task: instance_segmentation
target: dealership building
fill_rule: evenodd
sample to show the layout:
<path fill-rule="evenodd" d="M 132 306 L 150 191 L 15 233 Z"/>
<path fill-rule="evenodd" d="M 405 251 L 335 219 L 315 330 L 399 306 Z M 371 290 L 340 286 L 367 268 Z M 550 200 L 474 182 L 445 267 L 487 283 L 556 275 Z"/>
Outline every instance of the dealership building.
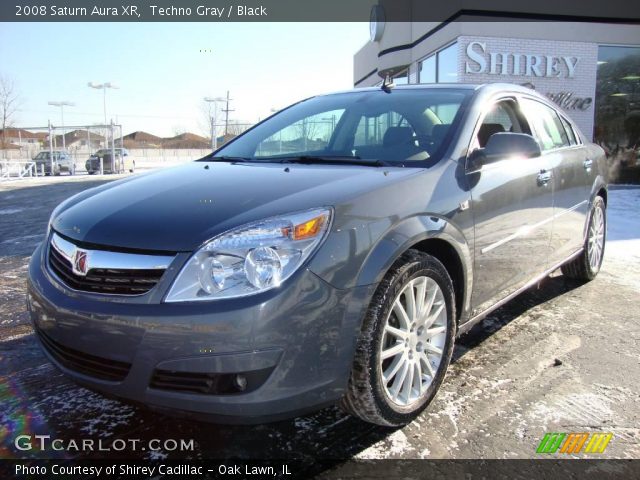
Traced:
<path fill-rule="evenodd" d="M 384 12 L 372 11 L 371 40 L 354 55 L 354 86 L 361 87 L 380 85 L 386 76 L 393 78 L 395 84 L 443 83 L 450 82 L 471 83 L 506 82 L 526 85 L 547 96 L 567 111 L 585 134 L 611 151 L 622 149 L 637 150 L 640 146 L 640 26 L 622 23 L 501 21 L 403 22 L 384 22 Z"/>

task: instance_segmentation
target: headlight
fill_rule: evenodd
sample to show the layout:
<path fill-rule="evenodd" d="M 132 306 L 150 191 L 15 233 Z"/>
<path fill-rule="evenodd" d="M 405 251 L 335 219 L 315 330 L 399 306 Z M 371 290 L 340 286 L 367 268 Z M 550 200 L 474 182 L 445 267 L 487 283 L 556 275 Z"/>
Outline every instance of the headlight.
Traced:
<path fill-rule="evenodd" d="M 271 218 L 240 227 L 218 236 L 201 247 L 187 262 L 175 280 L 165 300 L 167 302 L 196 301 L 245 296 L 265 291 L 277 287 L 295 272 L 321 243 L 330 227 L 332 212 L 328 207 Z"/>

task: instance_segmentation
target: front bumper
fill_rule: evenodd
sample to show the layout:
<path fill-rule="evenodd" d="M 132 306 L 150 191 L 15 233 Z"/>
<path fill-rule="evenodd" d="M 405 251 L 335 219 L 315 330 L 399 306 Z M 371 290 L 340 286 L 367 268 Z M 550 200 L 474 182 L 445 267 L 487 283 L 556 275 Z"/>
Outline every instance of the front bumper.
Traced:
<path fill-rule="evenodd" d="M 346 387 L 360 324 L 373 291 L 373 285 L 344 290 L 336 289 L 306 269 L 300 270 L 280 288 L 246 298 L 176 304 L 158 303 L 159 293 L 152 291 L 131 301 L 125 297 L 92 295 L 70 290 L 51 274 L 43 261 L 45 247 L 40 245 L 30 261 L 27 300 L 33 323 L 47 357 L 63 372 L 81 384 L 109 395 L 126 399 L 159 409 L 194 415 L 199 418 L 228 423 L 253 423 L 281 419 L 334 403 L 340 398 Z M 220 394 L 189 391 L 171 388 L 157 381 L 158 373 L 179 376 L 178 387 L 194 377 L 246 374 L 250 384 L 246 391 Z M 166 289 L 169 281 L 158 283 L 155 289 Z M 101 375 L 102 371 L 121 375 Z"/>

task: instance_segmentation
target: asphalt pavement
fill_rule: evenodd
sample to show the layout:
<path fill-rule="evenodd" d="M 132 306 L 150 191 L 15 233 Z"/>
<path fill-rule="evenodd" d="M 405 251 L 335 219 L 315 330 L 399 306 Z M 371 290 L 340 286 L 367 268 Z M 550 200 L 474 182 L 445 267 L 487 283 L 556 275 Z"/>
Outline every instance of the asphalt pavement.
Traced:
<path fill-rule="evenodd" d="M 62 457 L 119 458 L 124 454 L 116 451 L 77 453 L 15 449 L 14 440 L 19 434 L 48 434 L 55 438 L 132 439 L 171 439 L 193 441 L 187 450 L 167 448 L 127 450 L 126 457 L 147 459 L 260 458 L 488 458 L 532 458 L 545 432 L 610 432 L 614 434 L 605 452 L 599 458 L 639 458 L 640 350 L 640 188 L 612 189 L 609 204 L 609 241 L 602 271 L 595 281 L 584 285 L 567 282 L 558 272 L 495 312 L 458 341 L 450 371 L 434 403 L 415 421 L 401 429 L 381 428 L 361 422 L 333 407 L 285 422 L 255 426 L 222 426 L 161 416 L 142 407 L 126 404 L 79 387 L 59 373 L 40 352 L 25 308 L 25 279 L 29 256 L 44 236 L 49 215 L 58 202 L 77 192 L 120 176 L 16 180 L 0 184 L 0 458 L 47 458 Z"/>

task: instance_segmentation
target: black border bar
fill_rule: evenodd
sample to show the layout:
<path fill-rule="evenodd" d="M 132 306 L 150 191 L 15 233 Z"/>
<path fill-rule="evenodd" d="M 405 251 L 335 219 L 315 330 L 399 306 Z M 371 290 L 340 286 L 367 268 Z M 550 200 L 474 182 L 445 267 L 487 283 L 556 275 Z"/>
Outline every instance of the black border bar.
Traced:
<path fill-rule="evenodd" d="M 0 22 L 203 22 L 369 22 L 373 6 L 379 4 L 383 7 L 384 20 L 388 22 L 427 21 L 445 22 L 454 20 L 467 21 L 565 21 L 623 23 L 640 23 L 640 2 L 627 0 L 539 0 L 528 2 L 500 0 L 485 0 L 481 2 L 470 0 L 450 0 L 446 1 L 424 0 L 12 0 L 3 0 L 0 4 Z"/>

